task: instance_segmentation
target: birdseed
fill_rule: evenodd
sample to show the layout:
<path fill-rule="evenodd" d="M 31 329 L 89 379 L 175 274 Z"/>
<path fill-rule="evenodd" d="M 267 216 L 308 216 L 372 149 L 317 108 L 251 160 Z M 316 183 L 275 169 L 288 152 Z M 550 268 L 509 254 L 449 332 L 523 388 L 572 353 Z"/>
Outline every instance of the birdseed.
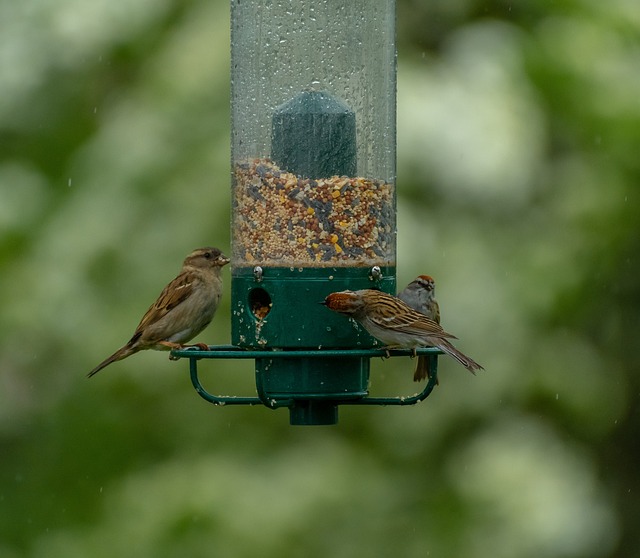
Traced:
<path fill-rule="evenodd" d="M 343 266 L 395 265 L 395 240 L 396 232 L 394 202 L 394 185 L 384 181 L 358 177 L 336 176 L 324 179 L 302 178 L 280 169 L 268 159 L 255 159 L 236 164 L 234 170 L 234 223 L 233 254 L 236 265 L 243 262 L 249 265 L 273 265 L 322 267 Z"/>

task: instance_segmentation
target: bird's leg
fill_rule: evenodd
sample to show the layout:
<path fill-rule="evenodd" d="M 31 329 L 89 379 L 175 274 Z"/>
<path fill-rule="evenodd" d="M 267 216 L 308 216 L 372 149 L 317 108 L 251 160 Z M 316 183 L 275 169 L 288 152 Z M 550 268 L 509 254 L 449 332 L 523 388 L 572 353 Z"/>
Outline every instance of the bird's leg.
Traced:
<path fill-rule="evenodd" d="M 166 347 L 170 350 L 174 350 L 184 348 L 181 344 L 173 342 L 167 341 L 160 341 L 156 344 Z M 179 360 L 179 358 L 171 355 L 169 357 L 170 360 Z"/>
<path fill-rule="evenodd" d="M 196 344 L 189 345 L 185 345 L 182 347 L 196 347 L 201 350 L 203 351 L 207 351 L 209 350 L 209 346 L 205 343 L 194 343 Z"/>
<path fill-rule="evenodd" d="M 411 359 L 415 359 L 417 355 L 417 351 L 415 347 L 412 350 L 411 356 L 410 357 Z"/>
<path fill-rule="evenodd" d="M 201 350 L 205 351 L 209 351 L 209 346 L 204 343 L 187 344 L 183 344 L 167 341 L 159 341 L 158 344 L 166 347 L 172 350 L 177 349 L 181 349 L 189 347 L 196 347 Z"/>
<path fill-rule="evenodd" d="M 385 351 L 385 356 L 382 357 L 383 360 L 388 359 L 391 357 L 390 352 L 390 350 L 394 348 L 393 346 L 386 346 L 381 349 Z"/>
<path fill-rule="evenodd" d="M 188 347 L 196 347 L 203 351 L 209 351 L 209 346 L 204 343 L 198 343 L 190 345 L 177 343 L 168 341 L 161 341 L 157 344 L 167 347 L 171 350 L 178 349 L 182 349 Z M 170 356 L 170 360 L 178 360 L 178 357 L 174 357 Z"/>
<path fill-rule="evenodd" d="M 184 346 L 178 343 L 167 341 L 160 341 L 156 344 L 166 347 L 171 350 L 184 348 L 182 347 Z"/>

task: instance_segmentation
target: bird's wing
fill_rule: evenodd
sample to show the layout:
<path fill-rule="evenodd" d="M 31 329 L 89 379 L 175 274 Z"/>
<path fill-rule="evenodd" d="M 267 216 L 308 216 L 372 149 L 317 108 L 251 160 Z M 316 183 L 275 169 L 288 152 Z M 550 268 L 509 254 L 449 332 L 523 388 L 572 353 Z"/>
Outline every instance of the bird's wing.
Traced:
<path fill-rule="evenodd" d="M 402 313 L 378 313 L 368 318 L 380 327 L 404 333 L 421 336 L 428 335 L 433 335 L 438 337 L 456 339 L 454 335 L 446 332 L 437 322 L 418 312 L 406 307 Z"/>
<path fill-rule="evenodd" d="M 157 322 L 172 310 L 182 303 L 192 294 L 194 286 L 196 282 L 196 275 L 192 273 L 182 273 L 167 285 L 153 305 L 146 312 L 136 330 L 135 336 L 151 325 Z"/>

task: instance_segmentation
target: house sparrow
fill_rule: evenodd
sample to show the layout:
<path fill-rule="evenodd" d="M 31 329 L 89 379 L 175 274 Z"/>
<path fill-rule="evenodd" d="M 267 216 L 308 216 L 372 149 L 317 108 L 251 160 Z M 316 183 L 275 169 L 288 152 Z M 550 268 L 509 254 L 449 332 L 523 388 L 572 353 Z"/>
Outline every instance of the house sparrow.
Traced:
<path fill-rule="evenodd" d="M 148 349 L 165 350 L 179 348 L 203 331 L 213 318 L 222 294 L 221 268 L 231 261 L 217 248 L 206 247 L 197 249 L 187 256 L 183 263 L 182 269 L 178 276 L 166 286 L 156 301 L 146 312 L 130 340 L 121 348 L 88 373 L 89 378 L 110 364 L 123 359 L 139 351 Z"/>
<path fill-rule="evenodd" d="M 439 324 L 440 322 L 440 311 L 438 303 L 435 299 L 435 281 L 431 276 L 425 275 L 421 275 L 407 285 L 407 287 L 397 295 L 400 299 L 413 309 L 425 315 Z M 430 359 L 426 356 L 419 356 L 417 362 L 414 378 L 416 382 L 430 377 Z"/>
<path fill-rule="evenodd" d="M 448 340 L 457 338 L 444 330 L 437 322 L 414 310 L 398 298 L 378 290 L 364 289 L 365 290 L 335 292 L 328 295 L 322 303 L 330 309 L 352 318 L 358 322 L 374 337 L 380 340 L 389 348 L 413 348 L 433 346 L 438 348 L 455 359 L 472 373 L 483 367 L 456 349 Z"/>

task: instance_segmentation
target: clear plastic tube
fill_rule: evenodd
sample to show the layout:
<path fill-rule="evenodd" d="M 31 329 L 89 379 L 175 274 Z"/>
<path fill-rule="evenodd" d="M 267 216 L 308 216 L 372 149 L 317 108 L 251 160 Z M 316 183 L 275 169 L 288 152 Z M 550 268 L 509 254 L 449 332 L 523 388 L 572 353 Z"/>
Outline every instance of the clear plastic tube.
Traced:
<path fill-rule="evenodd" d="M 392 0 L 329 0 L 305 3 L 292 0 L 232 0 L 232 145 L 233 187 L 232 250 L 234 267 L 329 267 L 396 266 L 395 157 L 395 109 L 396 103 L 395 6 Z"/>

